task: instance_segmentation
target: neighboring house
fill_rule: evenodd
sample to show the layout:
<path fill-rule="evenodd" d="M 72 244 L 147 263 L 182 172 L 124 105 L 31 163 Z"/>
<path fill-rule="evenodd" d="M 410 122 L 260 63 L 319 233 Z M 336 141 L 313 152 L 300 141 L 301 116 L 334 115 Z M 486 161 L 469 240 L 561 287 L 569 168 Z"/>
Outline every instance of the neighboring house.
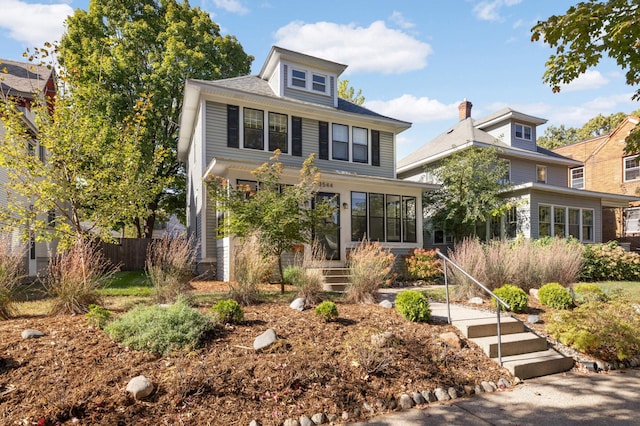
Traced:
<path fill-rule="evenodd" d="M 537 238 L 547 236 L 572 236 L 585 243 L 602 242 L 602 208 L 625 206 L 637 197 L 576 189 L 570 187 L 568 180 L 569 170 L 582 166 L 582 162 L 565 157 L 537 146 L 536 142 L 537 126 L 544 124 L 546 120 L 505 108 L 484 118 L 473 120 L 471 116 L 472 103 L 465 101 L 459 105 L 460 121 L 453 127 L 399 161 L 397 168 L 398 178 L 419 182 L 436 183 L 425 171 L 425 166 L 437 165 L 440 160 L 456 152 L 473 147 L 499 147 L 499 156 L 509 161 L 509 178 L 512 187 L 503 195 L 517 202 L 515 207 L 506 216 L 478 226 L 477 236 L 485 239 L 496 238 L 515 238 L 518 234 L 528 238 Z M 425 231 L 425 245 L 430 247 L 449 244 L 453 241 L 439 229 L 437 223 Z"/>
<path fill-rule="evenodd" d="M 56 90 L 55 74 L 53 70 L 45 66 L 40 66 L 32 64 L 0 59 L 0 91 L 3 101 L 8 98 L 14 98 L 18 100 L 18 104 L 23 113 L 23 117 L 34 139 L 25 148 L 25 155 L 38 156 L 41 161 L 46 161 L 47 154 L 44 147 L 40 146 L 37 140 L 37 131 L 34 115 L 30 109 L 35 96 L 45 96 L 52 100 Z M 34 276 L 48 268 L 49 259 L 55 250 L 55 243 L 37 243 L 32 239 L 29 243 L 29 248 L 25 260 L 24 267 L 29 276 Z M 7 197 L 6 184 L 8 180 L 6 170 L 0 168 L 0 204 L 7 206 Z M 17 230 L 13 235 L 15 243 L 20 243 Z M 5 130 L 0 121 L 0 137 L 4 136 Z M 55 219 L 55 215 L 52 211 L 53 217 L 49 216 L 47 220 L 52 224 Z"/>
<path fill-rule="evenodd" d="M 637 117 L 628 116 L 609 134 L 604 135 L 555 149 L 554 152 L 583 163 L 583 165 L 571 168 L 569 172 L 569 184 L 573 188 L 636 196 L 640 193 L 640 159 L 638 155 L 630 155 L 624 153 L 626 138 L 640 121 Z M 631 202 L 631 207 L 606 209 L 603 214 L 603 240 L 612 240 L 620 237 L 640 234 L 640 202 Z"/>
<path fill-rule="evenodd" d="M 210 202 L 205 181 L 212 176 L 224 177 L 232 185 L 255 185 L 250 172 L 268 160 L 276 148 L 282 150 L 280 160 L 284 166 L 283 183 L 293 184 L 304 159 L 313 153 L 322 176 L 318 198 L 333 199 L 337 207 L 333 220 L 336 226 L 334 234 L 321 236 L 327 253 L 326 267 L 344 266 L 348 251 L 365 237 L 379 241 L 397 255 L 406 254 L 411 248 L 422 247 L 422 214 L 422 193 L 426 186 L 422 183 L 398 180 L 395 167 L 396 135 L 410 127 L 409 123 L 384 116 L 337 97 L 338 79 L 345 69 L 345 65 L 273 46 L 259 74 L 214 81 L 187 80 L 185 89 L 178 147 L 178 158 L 187 164 L 187 233 L 197 241 L 200 270 L 215 267 L 218 279 L 232 280 L 234 239 L 218 238 L 216 206 Z"/>

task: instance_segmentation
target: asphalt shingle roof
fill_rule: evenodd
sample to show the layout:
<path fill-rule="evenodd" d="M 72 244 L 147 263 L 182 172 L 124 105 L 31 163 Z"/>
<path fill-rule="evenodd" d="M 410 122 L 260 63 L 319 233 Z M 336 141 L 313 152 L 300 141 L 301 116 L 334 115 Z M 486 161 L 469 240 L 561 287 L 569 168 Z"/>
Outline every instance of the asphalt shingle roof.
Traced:
<path fill-rule="evenodd" d="M 52 76 L 53 70 L 45 66 L 36 65 L 29 63 L 24 63 L 15 61 L 0 59 L 0 88 L 3 94 L 24 96 L 43 91 L 48 81 Z"/>

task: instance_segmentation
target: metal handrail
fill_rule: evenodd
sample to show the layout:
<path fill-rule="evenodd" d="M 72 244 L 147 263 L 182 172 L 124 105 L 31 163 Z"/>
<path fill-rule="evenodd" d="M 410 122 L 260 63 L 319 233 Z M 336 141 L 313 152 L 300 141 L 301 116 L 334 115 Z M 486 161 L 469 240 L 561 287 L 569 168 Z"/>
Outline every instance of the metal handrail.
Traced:
<path fill-rule="evenodd" d="M 498 362 L 502 367 L 501 334 L 501 312 L 500 305 L 504 306 L 506 310 L 510 310 L 510 306 L 485 286 L 445 255 L 438 250 L 435 253 L 443 260 L 443 269 L 445 284 L 448 324 L 451 324 L 451 316 L 450 307 L 449 290 L 447 270 L 447 262 L 453 266 L 488 294 L 496 301 L 497 323 L 497 332 L 498 354 Z"/>

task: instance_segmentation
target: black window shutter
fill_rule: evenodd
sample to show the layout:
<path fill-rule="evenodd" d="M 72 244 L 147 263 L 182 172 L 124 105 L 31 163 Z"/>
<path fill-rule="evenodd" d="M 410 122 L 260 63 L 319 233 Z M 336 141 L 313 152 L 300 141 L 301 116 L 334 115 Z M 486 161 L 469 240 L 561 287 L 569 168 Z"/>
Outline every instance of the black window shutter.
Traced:
<path fill-rule="evenodd" d="M 239 107 L 232 105 L 227 105 L 227 146 L 233 148 L 239 148 Z"/>
<path fill-rule="evenodd" d="M 292 117 L 292 156 L 302 156 L 302 119 L 299 117 Z"/>
<path fill-rule="evenodd" d="M 328 129 L 328 123 L 320 121 L 319 124 L 319 159 L 328 160 L 329 156 L 329 152 Z"/>
<path fill-rule="evenodd" d="M 372 166 L 380 166 L 380 132 L 375 130 L 371 130 L 372 142 L 371 146 L 372 158 Z"/>

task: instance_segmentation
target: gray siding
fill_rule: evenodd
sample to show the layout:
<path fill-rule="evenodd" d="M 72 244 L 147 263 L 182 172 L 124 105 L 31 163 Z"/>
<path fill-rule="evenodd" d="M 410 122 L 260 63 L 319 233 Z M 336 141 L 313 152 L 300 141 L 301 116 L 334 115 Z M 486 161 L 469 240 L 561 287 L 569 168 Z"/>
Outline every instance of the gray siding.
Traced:
<path fill-rule="evenodd" d="M 213 259 L 217 258 L 216 257 L 217 224 L 215 202 L 211 201 L 209 195 L 208 196 L 206 184 L 203 189 L 204 191 L 203 196 L 206 201 L 205 228 L 202 233 L 203 235 L 206 253 L 206 258 Z"/>
<path fill-rule="evenodd" d="M 528 182 L 536 182 L 536 169 L 538 165 L 545 166 L 547 167 L 547 184 L 559 186 L 567 187 L 567 167 L 565 166 L 545 164 L 541 162 L 528 161 L 520 159 L 510 159 L 511 167 L 511 184 L 518 184 Z"/>
<path fill-rule="evenodd" d="M 207 101 L 206 108 L 206 165 L 215 157 L 231 159 L 260 163 L 267 161 L 272 156 L 272 152 L 248 149 L 228 148 L 227 141 L 226 124 L 227 120 L 226 105 Z M 380 132 L 380 144 L 381 166 L 372 166 L 368 164 L 364 164 L 333 160 L 320 160 L 316 158 L 316 165 L 322 170 L 347 172 L 365 176 L 394 178 L 394 152 L 393 135 L 388 132 Z M 295 157 L 284 153 L 279 159 L 284 165 L 294 167 L 301 167 L 303 161 L 312 153 L 318 154 L 318 121 L 303 117 L 302 124 L 303 148 L 303 157 Z M 369 130 L 376 130 L 374 127 Z"/>
<path fill-rule="evenodd" d="M 286 97 L 306 102 L 333 107 L 334 105 L 334 100 L 333 95 L 336 91 L 334 89 L 335 85 L 333 77 L 329 78 L 327 83 L 329 87 L 330 92 L 329 96 L 304 90 L 290 88 L 287 83 L 288 82 L 289 68 L 286 64 L 284 67 L 284 72 L 280 81 L 283 89 L 283 95 Z M 312 75 L 308 75 L 307 78 L 310 79 Z"/>

